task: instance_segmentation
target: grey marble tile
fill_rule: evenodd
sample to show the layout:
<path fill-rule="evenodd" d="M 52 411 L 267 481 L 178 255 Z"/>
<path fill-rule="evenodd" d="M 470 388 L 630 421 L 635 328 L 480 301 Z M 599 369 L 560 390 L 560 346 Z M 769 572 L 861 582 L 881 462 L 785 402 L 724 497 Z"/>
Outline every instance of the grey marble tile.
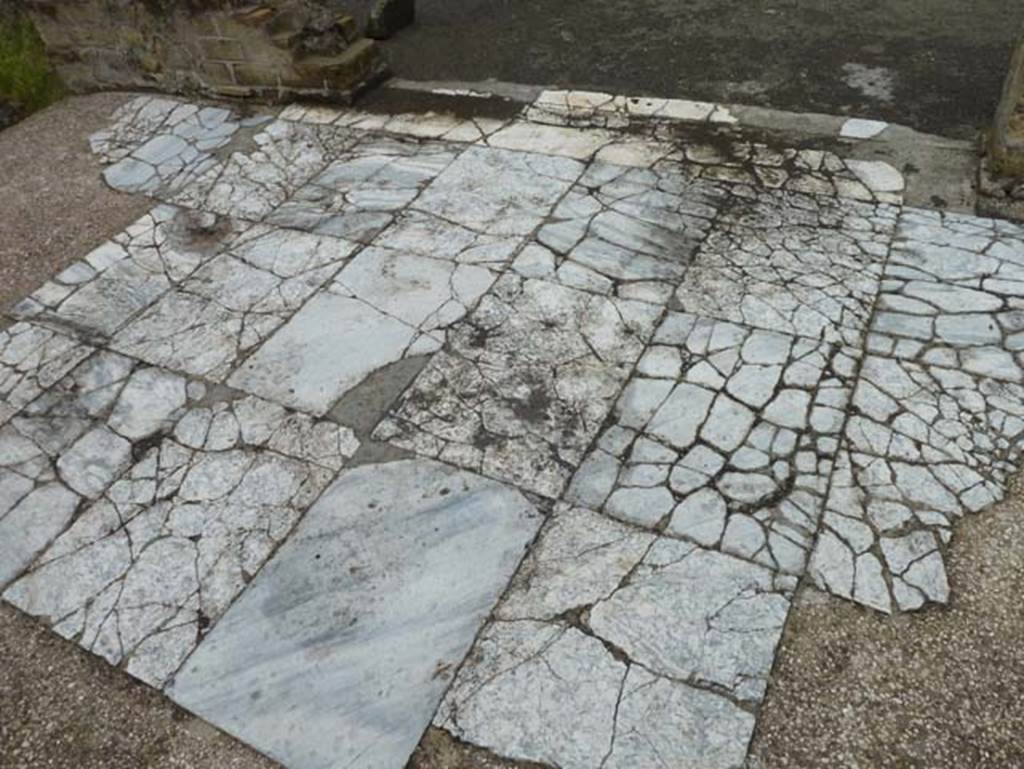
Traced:
<path fill-rule="evenodd" d="M 305 301 L 338 271 L 357 247 L 354 243 L 332 237 L 258 225 L 245 232 L 145 312 L 115 334 L 110 344 L 113 348 L 146 361 L 217 381 L 224 381 L 233 369 L 251 352 L 301 308 Z"/>
<path fill-rule="evenodd" d="M 665 304 L 685 270 L 699 244 L 711 229 L 711 223 L 727 194 L 718 186 L 692 180 L 675 164 L 665 162 L 648 169 L 626 167 L 599 162 L 592 164 L 559 204 L 537 234 L 535 243 L 522 253 L 513 266 L 518 273 L 532 277 L 541 277 L 584 290 Z"/>
<path fill-rule="evenodd" d="M 284 327 L 242 364 L 229 381 L 230 385 L 312 413 L 321 414 L 375 371 L 409 356 L 436 352 L 444 343 L 450 326 L 460 320 L 494 282 L 495 274 L 485 267 L 370 246 L 353 259 L 324 290 L 311 299 Z"/>
<path fill-rule="evenodd" d="M 543 280 L 528 279 L 509 272 L 498 281 L 472 314 L 449 331 L 447 349 L 437 354 L 376 430 L 375 437 L 427 456 L 435 457 L 550 497 L 557 497 L 604 419 L 662 312 L 655 304 L 600 296 Z"/>
<path fill-rule="evenodd" d="M 175 701 L 294 769 L 358 766 L 362 769 L 393 769 L 404 765 L 429 721 L 450 679 L 539 525 L 540 516 L 520 493 L 497 483 L 429 460 L 410 460 L 345 470 L 309 513 L 293 535 L 182 668 L 169 692 Z"/>
<path fill-rule="evenodd" d="M 0 331 L 0 425 L 58 381 L 69 371 L 93 352 L 94 348 L 89 345 L 81 343 L 69 336 L 35 324 L 22 322 Z"/>
<path fill-rule="evenodd" d="M 464 147 L 455 144 L 377 136 L 371 134 L 362 139 L 296 192 L 267 218 L 270 223 L 367 243 L 391 223 L 396 213 L 411 204 L 428 184 L 456 158 Z"/>
<path fill-rule="evenodd" d="M 437 712 L 435 724 L 459 738 L 508 758 L 582 769 L 598 766 L 691 766 L 733 768 L 741 766 L 755 722 L 747 708 L 761 700 L 796 580 L 775 576 L 767 569 L 683 542 L 664 539 L 629 552 L 635 542 L 590 531 L 592 513 L 574 512 L 551 525 L 523 567 L 495 620 L 484 629 Z M 566 580 L 578 580 L 573 600 L 588 601 L 551 619 L 506 619 L 506 609 L 549 604 L 552 597 L 568 597 Z M 594 561 L 577 568 L 585 552 L 566 544 L 588 540 L 598 544 Z"/>
<path fill-rule="evenodd" d="M 215 397 L 194 405 L 174 423 L 173 434 L 142 450 L 134 464 L 131 451 L 119 459 L 127 471 L 80 512 L 71 524 L 2 595 L 13 605 L 52 624 L 54 630 L 153 686 L 161 687 L 257 572 L 359 445 L 351 432 L 332 423 L 322 423 L 253 397 L 226 400 Z M 92 476 L 111 461 L 111 452 L 88 451 L 83 457 Z M 111 431 L 109 441 L 125 440 Z"/>

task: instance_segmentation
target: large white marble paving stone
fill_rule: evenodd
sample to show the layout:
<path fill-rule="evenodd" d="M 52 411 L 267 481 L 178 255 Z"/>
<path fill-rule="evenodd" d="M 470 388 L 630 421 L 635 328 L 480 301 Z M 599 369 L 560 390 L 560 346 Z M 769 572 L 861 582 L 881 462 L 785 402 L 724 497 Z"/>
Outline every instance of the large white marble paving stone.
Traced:
<path fill-rule="evenodd" d="M 292 769 L 322 769 L 351 766 L 361 769 L 396 769 L 405 765 L 447 687 L 449 673 L 459 664 L 541 523 L 541 517 L 519 492 L 493 481 L 428 460 L 410 460 L 346 470 L 310 511 L 292 536 L 188 660 L 168 693 L 175 701 Z"/>

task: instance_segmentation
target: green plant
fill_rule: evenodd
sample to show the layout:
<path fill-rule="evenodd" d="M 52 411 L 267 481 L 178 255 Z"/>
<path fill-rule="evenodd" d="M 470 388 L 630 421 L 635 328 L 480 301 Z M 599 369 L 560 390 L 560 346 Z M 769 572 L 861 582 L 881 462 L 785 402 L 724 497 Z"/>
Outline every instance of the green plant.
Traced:
<path fill-rule="evenodd" d="M 19 13 L 0 13 L 0 102 L 7 102 L 20 111 L 28 113 L 44 107 L 62 96 L 63 86 L 49 64 L 43 44 L 31 22 Z"/>

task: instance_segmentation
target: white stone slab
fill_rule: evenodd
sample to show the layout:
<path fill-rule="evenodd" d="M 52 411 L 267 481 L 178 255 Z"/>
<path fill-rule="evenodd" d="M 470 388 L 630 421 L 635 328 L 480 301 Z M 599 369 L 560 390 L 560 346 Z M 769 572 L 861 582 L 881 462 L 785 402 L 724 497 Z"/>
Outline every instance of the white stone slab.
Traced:
<path fill-rule="evenodd" d="M 185 665 L 169 692 L 174 700 L 293 769 L 326 769 L 342 766 L 388 769 L 404 766 L 445 690 L 451 669 L 459 664 L 540 523 L 540 517 L 524 497 L 512 489 L 432 461 L 414 460 L 357 468 L 343 473 L 311 510 L 292 537 Z"/>

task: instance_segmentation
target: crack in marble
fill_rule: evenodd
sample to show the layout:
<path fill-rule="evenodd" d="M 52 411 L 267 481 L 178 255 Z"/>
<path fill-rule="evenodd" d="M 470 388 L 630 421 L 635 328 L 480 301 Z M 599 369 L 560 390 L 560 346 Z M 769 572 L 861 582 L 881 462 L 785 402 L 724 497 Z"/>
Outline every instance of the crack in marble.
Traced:
<path fill-rule="evenodd" d="M 139 97 L 123 105 L 113 116 L 114 124 L 90 137 L 91 149 L 110 165 L 104 170 L 104 179 L 114 188 L 125 192 L 158 193 L 167 194 L 188 185 L 211 169 L 216 163 L 213 153 L 227 144 L 242 125 L 230 110 L 217 107 L 207 107 L 156 97 Z"/>
<path fill-rule="evenodd" d="M 662 309 L 646 303 L 599 296 L 540 280 L 528 279 L 509 273 L 497 281 L 472 314 L 449 331 L 447 348 L 437 354 L 374 432 L 375 438 L 497 478 L 549 497 L 557 497 L 594 436 L 650 336 Z"/>
<path fill-rule="evenodd" d="M 201 265 L 235 241 L 247 225 L 218 217 L 168 205 L 159 205 L 124 231 L 91 252 L 82 260 L 72 264 L 15 307 L 12 314 L 16 318 L 45 323 L 101 343 L 155 302 L 173 286 L 179 285 Z"/>
<path fill-rule="evenodd" d="M 293 528 L 300 517 L 359 446 L 351 432 L 333 423 L 320 422 L 255 397 L 217 401 L 189 409 L 175 424 L 172 435 L 146 451 L 125 474 L 96 499 L 4 594 L 4 599 L 30 614 L 48 619 L 55 631 L 155 687 L 162 687 Z"/>
<path fill-rule="evenodd" d="M 871 315 L 896 223 L 896 210 L 890 206 L 875 206 L 848 201 L 825 202 L 808 196 L 772 191 L 733 190 L 718 223 L 702 245 L 675 293 L 676 306 L 683 311 L 776 331 L 859 346 Z"/>
<path fill-rule="evenodd" d="M 574 477 L 566 499 L 655 531 L 684 538 L 792 574 L 802 574 L 815 532 L 845 417 L 858 354 L 853 350 L 817 341 L 671 312 L 659 327 L 616 406 L 613 418 Z"/>
<path fill-rule="evenodd" d="M 0 331 L 0 425 L 58 381 L 69 371 L 93 352 L 94 348 L 63 334 L 33 323 L 20 322 Z"/>
<path fill-rule="evenodd" d="M 221 382 L 225 380 L 243 358 L 295 314 L 311 296 L 343 266 L 358 245 L 331 237 L 256 225 L 229 244 L 145 312 L 113 336 L 112 348 L 152 363 Z"/>

